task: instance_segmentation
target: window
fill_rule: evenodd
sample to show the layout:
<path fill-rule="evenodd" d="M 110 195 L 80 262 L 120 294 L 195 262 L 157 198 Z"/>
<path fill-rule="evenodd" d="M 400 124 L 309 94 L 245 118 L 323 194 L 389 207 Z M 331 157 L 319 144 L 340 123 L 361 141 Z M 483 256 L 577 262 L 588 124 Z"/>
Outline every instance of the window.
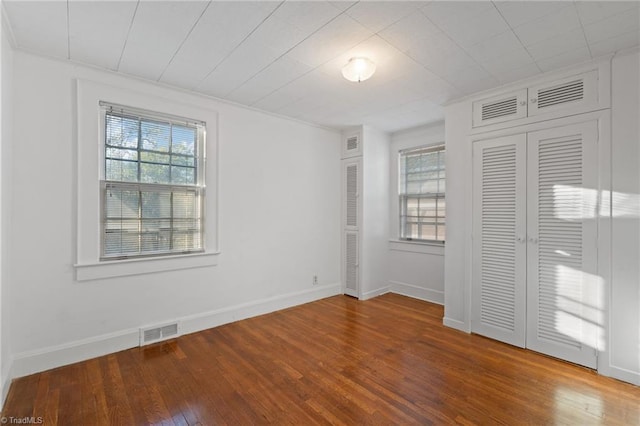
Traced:
<path fill-rule="evenodd" d="M 400 219 L 400 239 L 408 240 L 445 242 L 445 170 L 444 145 L 430 147 L 425 147 L 400 151 L 399 156 L 399 187 Z"/>
<path fill-rule="evenodd" d="M 101 183 L 101 260 L 112 260 L 136 257 L 204 252 L 204 149 L 205 123 L 101 102 L 104 121 L 104 171 Z"/>

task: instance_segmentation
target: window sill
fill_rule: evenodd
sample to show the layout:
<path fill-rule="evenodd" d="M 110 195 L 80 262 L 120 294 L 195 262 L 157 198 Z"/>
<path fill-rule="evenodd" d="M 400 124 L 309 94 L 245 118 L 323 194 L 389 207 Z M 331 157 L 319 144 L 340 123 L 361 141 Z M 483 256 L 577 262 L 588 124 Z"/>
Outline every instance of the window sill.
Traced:
<path fill-rule="evenodd" d="M 78 264 L 74 265 L 77 281 L 86 281 L 118 277 L 144 274 L 202 267 L 212 266 L 216 266 L 218 258 L 219 252 L 206 252 L 186 255 L 167 256 L 148 258 L 130 259 Z"/>
<path fill-rule="evenodd" d="M 444 256 L 444 243 L 398 240 L 389 240 L 389 249 L 392 251 L 400 251 L 417 253 Z"/>

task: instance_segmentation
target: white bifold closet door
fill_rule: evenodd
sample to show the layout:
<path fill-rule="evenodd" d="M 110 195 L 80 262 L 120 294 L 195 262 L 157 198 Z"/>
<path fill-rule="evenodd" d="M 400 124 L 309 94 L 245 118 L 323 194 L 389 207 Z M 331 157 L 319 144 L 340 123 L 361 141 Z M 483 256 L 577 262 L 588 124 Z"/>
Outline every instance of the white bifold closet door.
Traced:
<path fill-rule="evenodd" d="M 342 266 L 344 293 L 354 297 L 359 297 L 359 291 L 360 275 L 359 271 L 360 249 L 359 232 L 361 212 L 360 198 L 361 178 L 361 158 L 352 158 L 354 159 L 343 160 L 343 188 L 342 192 L 343 196 L 343 210 L 342 214 L 343 218 Z"/>
<path fill-rule="evenodd" d="M 521 134 L 474 143 L 474 155 L 473 246 L 472 331 L 517 346 L 524 347 L 526 336 L 526 176 L 526 135 Z"/>
<path fill-rule="evenodd" d="M 602 332 L 603 282 L 597 275 L 597 220 L 599 208 L 597 170 L 597 122 L 589 122 L 528 133 L 527 225 L 528 244 L 527 293 L 527 348 L 593 368 L 597 363 L 596 353 L 597 341 Z"/>
<path fill-rule="evenodd" d="M 482 141 L 474 143 L 472 322 L 472 331 L 483 335 L 590 367 L 596 367 L 596 349 L 602 330 L 602 281 L 597 275 L 597 217 L 598 213 L 597 168 L 597 122 L 589 122 Z"/>

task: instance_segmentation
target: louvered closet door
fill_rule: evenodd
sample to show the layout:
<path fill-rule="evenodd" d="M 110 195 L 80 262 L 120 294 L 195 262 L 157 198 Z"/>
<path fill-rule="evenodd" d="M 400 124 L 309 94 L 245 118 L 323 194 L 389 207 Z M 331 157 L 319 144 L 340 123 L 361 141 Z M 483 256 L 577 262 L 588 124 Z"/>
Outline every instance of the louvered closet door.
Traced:
<path fill-rule="evenodd" d="M 526 135 L 517 135 L 474 143 L 473 158 L 474 163 L 473 238 L 472 319 L 472 331 L 504 342 L 523 347 L 525 343 L 526 259 Z"/>
<path fill-rule="evenodd" d="M 360 211 L 360 193 L 361 181 L 360 177 L 361 161 L 359 157 L 355 159 L 343 160 L 343 174 L 342 178 L 343 186 L 342 190 L 343 198 L 343 216 L 342 220 L 343 224 L 342 263 L 344 293 L 359 298 L 359 233 Z"/>
<path fill-rule="evenodd" d="M 592 122 L 530 133 L 528 137 L 528 250 L 527 309 L 528 313 L 527 348 L 593 368 L 596 367 L 595 345 L 601 332 L 603 314 L 599 294 L 603 289 L 603 282 L 597 275 L 597 231 L 596 222 L 598 205 L 597 178 L 597 122 Z"/>

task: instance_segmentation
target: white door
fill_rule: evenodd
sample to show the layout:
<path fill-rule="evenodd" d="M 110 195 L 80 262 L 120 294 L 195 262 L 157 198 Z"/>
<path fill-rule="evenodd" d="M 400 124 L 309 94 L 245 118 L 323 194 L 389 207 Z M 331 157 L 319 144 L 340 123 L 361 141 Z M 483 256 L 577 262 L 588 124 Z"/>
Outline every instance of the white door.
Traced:
<path fill-rule="evenodd" d="M 597 210 L 598 206 L 597 157 L 597 122 L 590 122 L 528 133 L 527 226 L 528 243 L 527 254 L 527 348 L 592 368 L 596 367 L 596 343 L 601 332 L 602 308 L 599 295 L 603 284 L 597 275 Z"/>
<path fill-rule="evenodd" d="M 361 185 L 361 158 L 353 158 L 355 159 L 343 160 L 342 191 L 343 196 L 342 219 L 343 232 L 342 253 L 343 258 L 342 263 L 343 287 L 345 294 L 355 297 L 359 297 L 359 228 L 361 213 L 360 193 Z"/>
<path fill-rule="evenodd" d="M 473 156 L 474 167 L 473 234 L 472 323 L 472 331 L 523 348 L 525 344 L 526 292 L 526 135 L 521 134 L 474 143 Z"/>

